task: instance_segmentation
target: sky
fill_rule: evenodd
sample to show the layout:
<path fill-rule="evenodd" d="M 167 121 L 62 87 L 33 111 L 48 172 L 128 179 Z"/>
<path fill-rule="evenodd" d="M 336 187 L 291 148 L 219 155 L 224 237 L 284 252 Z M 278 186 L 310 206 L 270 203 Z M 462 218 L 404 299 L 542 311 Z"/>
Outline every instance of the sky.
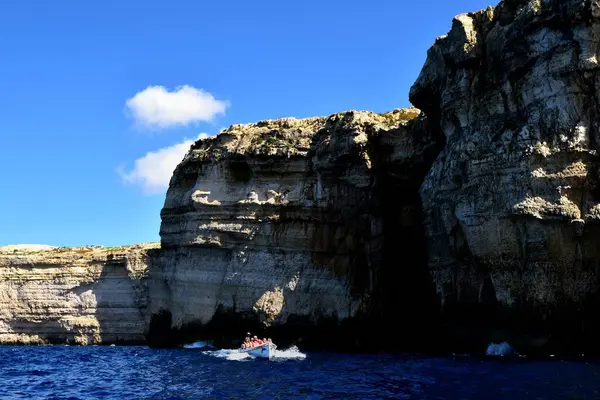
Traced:
<path fill-rule="evenodd" d="M 449 32 L 453 16 L 485 8 L 496 3 L 480 0 L 380 1 L 327 0 L 279 1 L 246 1 L 58 0 L 54 1 L 10 0 L 0 1 L 0 244 L 46 244 L 55 246 L 120 245 L 159 241 L 160 214 L 171 174 L 195 139 L 216 134 L 231 124 L 286 117 L 323 116 L 350 109 L 383 112 L 410 105 L 407 96 L 425 61 L 426 53 L 436 38 Z"/>

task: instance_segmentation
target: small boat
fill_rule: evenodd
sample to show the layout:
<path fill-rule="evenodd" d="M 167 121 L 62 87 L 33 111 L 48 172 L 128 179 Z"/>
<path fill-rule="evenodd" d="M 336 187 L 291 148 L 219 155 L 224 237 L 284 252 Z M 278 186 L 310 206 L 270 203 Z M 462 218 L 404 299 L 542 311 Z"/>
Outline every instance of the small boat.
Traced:
<path fill-rule="evenodd" d="M 277 347 L 273 342 L 268 342 L 253 347 L 245 348 L 240 348 L 239 351 L 241 353 L 247 353 L 251 356 L 258 358 L 262 358 L 269 359 L 273 357 L 275 353 Z"/>

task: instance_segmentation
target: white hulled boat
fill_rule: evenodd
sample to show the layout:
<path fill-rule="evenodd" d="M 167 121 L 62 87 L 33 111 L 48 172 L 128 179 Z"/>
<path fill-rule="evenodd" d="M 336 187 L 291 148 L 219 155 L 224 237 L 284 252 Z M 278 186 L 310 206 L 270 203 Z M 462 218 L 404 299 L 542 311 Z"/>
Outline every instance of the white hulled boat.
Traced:
<path fill-rule="evenodd" d="M 247 348 L 240 348 L 239 351 L 241 353 L 247 353 L 251 356 L 258 358 L 270 359 L 274 356 L 277 346 L 271 342 L 267 342 L 262 344 L 255 346 Z"/>

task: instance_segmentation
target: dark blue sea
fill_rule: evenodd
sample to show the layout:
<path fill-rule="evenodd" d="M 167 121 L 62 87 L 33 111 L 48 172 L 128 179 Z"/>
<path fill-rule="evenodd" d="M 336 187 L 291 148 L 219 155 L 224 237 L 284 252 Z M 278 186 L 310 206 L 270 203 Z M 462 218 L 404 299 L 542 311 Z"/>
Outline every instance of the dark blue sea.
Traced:
<path fill-rule="evenodd" d="M 454 399 L 458 400 L 475 399 L 600 399 L 600 363 L 584 360 L 536 360 L 458 356 L 432 357 L 413 355 L 360 355 L 317 353 L 301 353 L 294 349 L 279 352 L 271 361 L 253 359 L 229 350 L 209 351 L 197 348 L 157 350 L 144 347 L 64 346 L 30 347 L 0 347 L 0 399 Z"/>

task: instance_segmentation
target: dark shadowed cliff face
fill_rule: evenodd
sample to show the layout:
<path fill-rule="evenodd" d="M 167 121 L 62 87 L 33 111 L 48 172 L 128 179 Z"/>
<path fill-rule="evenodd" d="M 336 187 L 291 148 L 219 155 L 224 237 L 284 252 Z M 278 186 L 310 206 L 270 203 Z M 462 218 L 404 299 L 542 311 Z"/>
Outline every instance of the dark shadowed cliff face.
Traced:
<path fill-rule="evenodd" d="M 425 301 L 416 301 L 428 296 L 425 254 L 418 190 L 423 178 L 438 150 L 429 137 L 425 121 L 412 109 L 383 114 L 353 111 L 320 118 L 271 120 L 245 125 L 234 125 L 214 138 L 198 141 L 177 168 L 171 181 L 162 213 L 161 237 L 163 250 L 150 272 L 150 344 L 171 345 L 205 336 L 241 338 L 247 330 L 264 332 L 284 340 L 302 339 L 305 346 L 341 347 L 349 344 L 363 346 L 360 336 L 394 332 L 367 326 L 365 322 L 380 324 L 391 315 L 410 320 Z M 409 307 L 406 302 L 410 296 L 416 296 Z"/>
<path fill-rule="evenodd" d="M 551 1 L 504 1 L 496 8 L 456 17 L 449 35 L 438 39 L 429 51 L 426 63 L 410 94 L 412 103 L 426 112 L 432 126 L 439 127 L 448 142 L 426 178 L 421 190 L 428 244 L 430 270 L 453 332 L 464 338 L 495 333 L 497 339 L 509 339 L 522 348 L 546 346 L 543 351 L 573 351 L 597 349 L 599 322 L 600 194 L 598 181 L 599 103 L 600 79 L 598 53 L 600 42 L 600 7 L 598 2 L 577 0 Z"/>

